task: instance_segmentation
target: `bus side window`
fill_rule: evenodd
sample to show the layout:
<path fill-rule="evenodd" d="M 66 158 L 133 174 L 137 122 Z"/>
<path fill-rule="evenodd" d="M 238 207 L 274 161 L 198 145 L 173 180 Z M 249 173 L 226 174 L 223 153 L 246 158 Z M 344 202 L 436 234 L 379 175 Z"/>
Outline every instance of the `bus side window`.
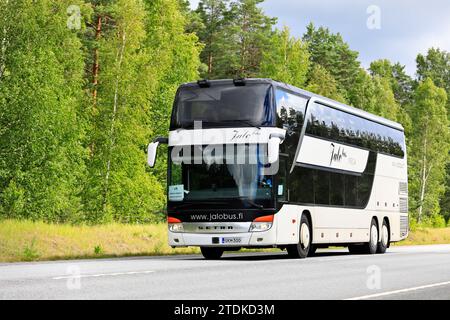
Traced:
<path fill-rule="evenodd" d="M 287 196 L 288 192 L 287 185 L 287 160 L 288 158 L 286 156 L 280 155 L 279 160 L 278 182 L 277 192 L 277 196 L 279 201 L 288 201 Z"/>

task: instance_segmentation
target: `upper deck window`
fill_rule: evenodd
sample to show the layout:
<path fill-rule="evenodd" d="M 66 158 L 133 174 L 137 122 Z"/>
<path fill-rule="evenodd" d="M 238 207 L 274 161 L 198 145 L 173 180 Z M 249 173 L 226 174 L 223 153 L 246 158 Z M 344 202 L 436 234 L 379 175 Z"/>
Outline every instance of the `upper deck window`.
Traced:
<path fill-rule="evenodd" d="M 271 84 L 261 84 L 249 83 L 244 86 L 235 86 L 232 84 L 213 84 L 208 88 L 202 88 L 195 86 L 187 86 L 180 89 L 176 101 L 172 118 L 171 130 L 180 128 L 191 129 L 194 125 L 194 121 L 202 121 L 202 128 L 257 126 L 273 126 L 273 116 L 271 106 Z"/>
<path fill-rule="evenodd" d="M 353 145 L 361 147 L 377 152 L 388 154 L 394 156 L 404 158 L 405 152 L 404 133 L 401 131 L 333 108 L 318 103 L 314 103 L 308 108 L 311 108 L 306 131 L 307 134 Z"/>

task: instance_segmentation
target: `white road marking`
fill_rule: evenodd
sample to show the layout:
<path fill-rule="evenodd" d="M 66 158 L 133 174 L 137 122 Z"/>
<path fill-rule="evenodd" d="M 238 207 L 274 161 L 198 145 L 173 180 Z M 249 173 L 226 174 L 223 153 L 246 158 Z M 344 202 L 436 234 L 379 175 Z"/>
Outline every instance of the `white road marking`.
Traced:
<path fill-rule="evenodd" d="M 78 275 L 64 276 L 51 278 L 54 280 L 72 279 L 77 278 L 91 278 L 102 277 L 115 276 L 128 275 L 147 274 L 153 273 L 156 271 L 138 271 L 134 272 L 130 272 L 110 273 L 101 274 L 85 275 Z"/>
<path fill-rule="evenodd" d="M 444 282 L 427 285 L 410 288 L 392 291 L 381 293 L 369 295 L 346 299 L 344 300 L 361 300 L 375 298 L 391 295 L 408 292 L 414 291 L 431 288 L 443 286 L 448 285 L 450 285 L 450 281 L 446 281 L 448 282 Z"/>

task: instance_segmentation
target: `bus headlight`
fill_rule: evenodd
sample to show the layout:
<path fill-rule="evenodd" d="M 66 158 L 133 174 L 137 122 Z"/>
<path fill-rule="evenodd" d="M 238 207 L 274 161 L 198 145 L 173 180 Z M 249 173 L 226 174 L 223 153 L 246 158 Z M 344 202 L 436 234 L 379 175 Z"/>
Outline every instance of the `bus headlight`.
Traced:
<path fill-rule="evenodd" d="M 270 216 L 266 216 L 260 217 L 254 220 L 250 227 L 249 232 L 261 232 L 269 230 L 272 226 L 273 225 L 274 215 L 268 215 Z"/>
<path fill-rule="evenodd" d="M 272 223 L 266 222 L 255 222 L 251 224 L 249 232 L 260 232 L 269 230 L 272 227 Z"/>
<path fill-rule="evenodd" d="M 168 221 L 169 231 L 177 233 L 183 232 L 184 230 L 182 222 L 179 219 L 171 217 L 168 217 Z"/>

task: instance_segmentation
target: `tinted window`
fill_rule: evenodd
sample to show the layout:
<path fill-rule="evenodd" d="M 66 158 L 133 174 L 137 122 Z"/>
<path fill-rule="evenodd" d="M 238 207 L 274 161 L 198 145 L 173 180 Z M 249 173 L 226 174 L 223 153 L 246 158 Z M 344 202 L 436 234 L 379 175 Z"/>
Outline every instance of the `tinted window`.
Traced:
<path fill-rule="evenodd" d="M 305 111 L 308 100 L 307 99 L 281 89 L 276 89 L 276 105 L 277 113 L 276 117 L 277 127 L 287 130 L 285 141 L 281 146 L 281 152 L 287 154 L 289 158 L 288 167 L 290 168 L 294 159 L 300 137 L 301 130 L 304 122 Z"/>
<path fill-rule="evenodd" d="M 288 130 L 288 132 L 299 131 L 304 121 L 304 117 L 306 106 L 308 100 L 300 96 L 292 94 L 286 91 L 277 88 L 276 94 L 277 112 L 277 125 L 282 128 Z"/>
<path fill-rule="evenodd" d="M 357 181 L 359 177 L 351 175 L 347 175 L 345 178 L 345 206 L 352 207 L 356 207 L 358 202 L 358 200 L 357 202 L 358 196 Z"/>
<path fill-rule="evenodd" d="M 330 173 L 330 204 L 336 206 L 342 206 L 344 205 L 345 195 L 345 175 L 337 173 Z"/>
<path fill-rule="evenodd" d="M 320 171 L 316 170 L 315 179 L 314 178 L 315 199 L 315 203 L 318 204 L 325 205 L 329 205 L 330 203 L 330 173 L 326 171 Z"/>
<path fill-rule="evenodd" d="M 289 201 L 297 203 L 314 204 L 314 180 L 315 170 L 296 166 L 289 180 L 289 186 L 290 190 L 289 195 Z"/>
<path fill-rule="evenodd" d="M 312 135 L 357 146 L 366 148 L 373 151 L 389 154 L 394 156 L 403 157 L 405 153 L 404 138 L 404 133 L 400 131 L 357 116 L 316 103 L 310 105 L 311 111 L 308 121 L 306 133 Z"/>
<path fill-rule="evenodd" d="M 213 85 L 209 88 L 202 88 L 195 86 L 189 86 L 181 88 L 177 97 L 172 120 L 171 129 L 184 128 L 190 128 L 194 125 L 194 121 L 202 121 L 203 127 L 211 127 L 230 126 L 230 122 L 237 126 L 241 125 L 246 126 L 250 124 L 257 125 L 274 125 L 272 108 L 270 84 L 247 84 L 246 86 L 222 85 Z"/>
<path fill-rule="evenodd" d="M 365 208 L 369 200 L 373 183 L 377 157 L 377 153 L 370 152 L 367 166 L 361 175 L 354 175 L 316 169 L 310 167 L 296 166 L 289 178 L 289 201 L 295 203 L 325 205 L 337 206 L 353 208 Z"/>

